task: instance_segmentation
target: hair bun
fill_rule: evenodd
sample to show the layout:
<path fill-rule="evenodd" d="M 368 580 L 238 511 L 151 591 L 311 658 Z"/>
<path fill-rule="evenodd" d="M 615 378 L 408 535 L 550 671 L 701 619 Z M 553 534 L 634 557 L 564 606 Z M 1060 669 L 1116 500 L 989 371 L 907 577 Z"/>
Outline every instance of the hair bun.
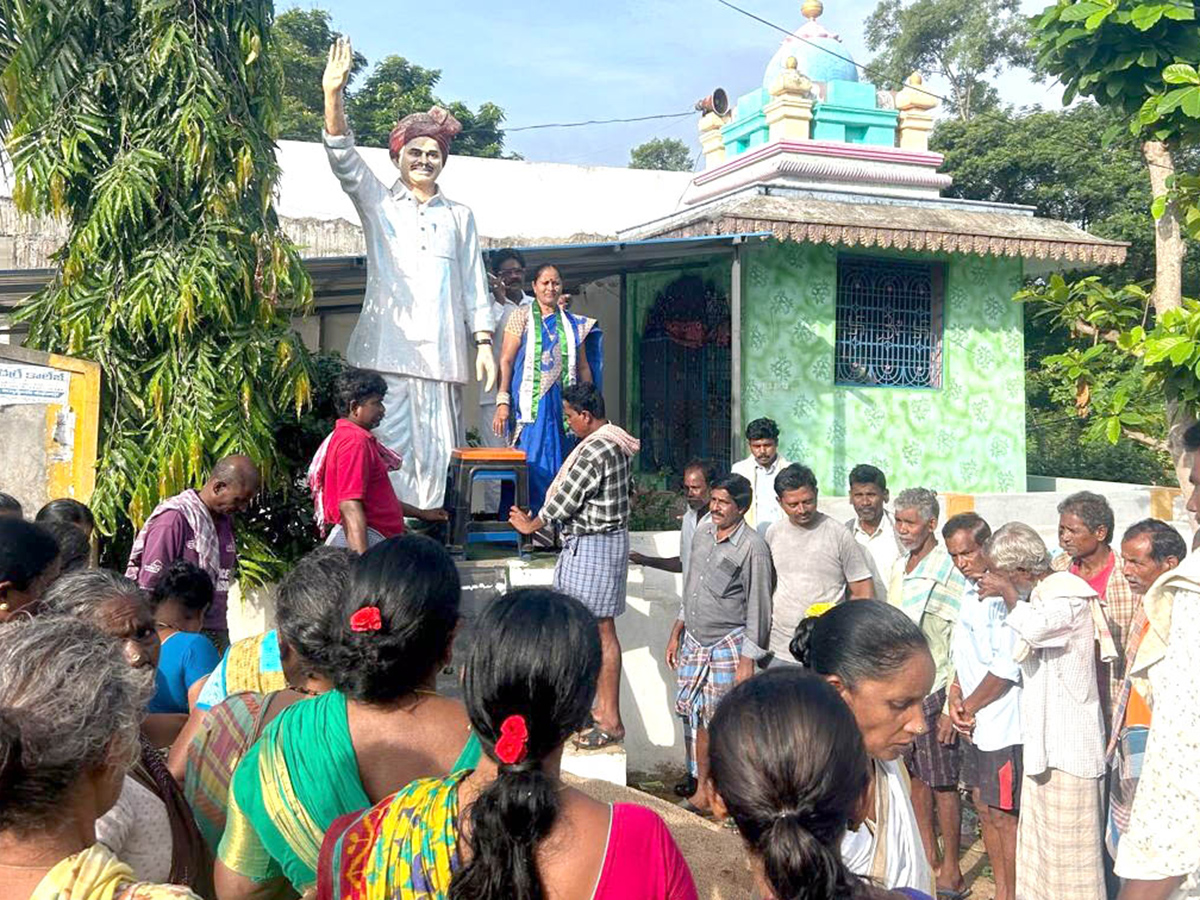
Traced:
<path fill-rule="evenodd" d="M 819 616 L 806 616 L 797 626 L 789 645 L 790 654 L 805 668 L 811 668 L 811 642 L 813 633 L 819 621 Z"/>

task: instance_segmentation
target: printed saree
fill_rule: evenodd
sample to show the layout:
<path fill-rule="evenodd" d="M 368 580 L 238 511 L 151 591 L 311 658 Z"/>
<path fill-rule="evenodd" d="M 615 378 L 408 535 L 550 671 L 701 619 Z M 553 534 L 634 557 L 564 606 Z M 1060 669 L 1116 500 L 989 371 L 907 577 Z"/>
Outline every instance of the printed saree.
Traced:
<path fill-rule="evenodd" d="M 245 692 L 232 695 L 209 710 L 202 726 L 188 745 L 183 789 L 201 834 L 210 850 L 215 853 L 225 828 L 228 797 L 233 774 L 240 760 L 259 735 L 263 717 L 270 695 Z"/>
<path fill-rule="evenodd" d="M 330 828 L 321 850 L 317 889 L 317 900 L 433 900 L 445 897 L 460 861 L 457 848 L 458 786 L 471 770 L 463 770 L 445 778 L 419 779 L 367 810 L 341 817 Z"/>
<path fill-rule="evenodd" d="M 208 678 L 197 699 L 196 707 L 207 711 L 233 694 L 244 692 L 265 693 L 282 690 L 288 685 L 282 668 L 281 655 L 277 630 L 272 630 L 262 634 L 236 642 L 226 651 L 221 661 Z"/>
<path fill-rule="evenodd" d="M 30 895 L 30 900 L 199 900 L 196 894 L 184 887 L 173 885 L 160 885 L 135 882 L 133 871 L 102 844 L 95 844 L 90 847 L 61 861 L 50 870 Z"/>
<path fill-rule="evenodd" d="M 284 875 L 301 894 L 314 884 L 319 853 L 325 832 L 337 817 L 372 806 L 359 777 L 357 760 L 350 736 L 345 696 L 335 690 L 290 706 L 265 728 L 260 739 L 247 752 L 234 773 L 229 798 L 226 828 L 217 854 L 229 869 L 257 882 Z M 481 753 L 477 737 L 472 732 L 454 766 L 454 771 L 475 766 Z"/>
<path fill-rule="evenodd" d="M 515 403 L 513 410 L 517 423 L 513 446 L 526 452 L 529 472 L 530 507 L 534 510 L 541 509 L 549 485 L 575 444 L 575 439 L 563 424 L 562 389 L 577 380 L 579 348 L 584 350 L 596 386 L 603 390 L 603 335 L 597 321 L 565 312 L 542 317 L 538 303 L 516 309 L 507 322 L 506 333 L 522 338 L 514 364 L 510 391 Z"/>

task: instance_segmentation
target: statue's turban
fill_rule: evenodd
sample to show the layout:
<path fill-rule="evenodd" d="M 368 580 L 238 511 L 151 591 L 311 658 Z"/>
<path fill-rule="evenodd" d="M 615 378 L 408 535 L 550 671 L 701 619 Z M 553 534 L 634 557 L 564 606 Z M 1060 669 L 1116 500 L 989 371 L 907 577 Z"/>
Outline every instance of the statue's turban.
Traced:
<path fill-rule="evenodd" d="M 430 137 L 437 142 L 444 157 L 448 156 L 451 142 L 462 131 L 462 125 L 450 112 L 438 106 L 434 106 L 426 113 L 414 113 L 403 118 L 391 132 L 389 140 L 389 150 L 393 160 L 398 158 L 404 146 L 411 140 L 422 137 Z"/>

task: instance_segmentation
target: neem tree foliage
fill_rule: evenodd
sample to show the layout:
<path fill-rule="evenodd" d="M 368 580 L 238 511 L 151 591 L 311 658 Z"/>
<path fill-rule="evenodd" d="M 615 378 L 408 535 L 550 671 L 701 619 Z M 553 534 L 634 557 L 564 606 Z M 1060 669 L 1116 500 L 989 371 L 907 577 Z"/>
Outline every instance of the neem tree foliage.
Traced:
<path fill-rule="evenodd" d="M 104 375 L 101 451 L 93 508 L 103 532 L 112 534 L 140 524 L 161 498 L 200 483 L 213 460 L 230 453 L 245 452 L 260 463 L 268 486 L 284 486 L 293 475 L 276 446 L 276 429 L 302 411 L 310 401 L 311 361 L 288 322 L 311 305 L 311 285 L 295 248 L 282 234 L 270 201 L 279 173 L 272 145 L 282 80 L 271 52 L 272 2 L 265 0 L 0 0 L 0 111 L 18 208 L 25 213 L 54 215 L 69 222 L 69 238 L 54 256 L 55 276 L 19 313 L 30 326 L 28 346 L 98 360 Z"/>

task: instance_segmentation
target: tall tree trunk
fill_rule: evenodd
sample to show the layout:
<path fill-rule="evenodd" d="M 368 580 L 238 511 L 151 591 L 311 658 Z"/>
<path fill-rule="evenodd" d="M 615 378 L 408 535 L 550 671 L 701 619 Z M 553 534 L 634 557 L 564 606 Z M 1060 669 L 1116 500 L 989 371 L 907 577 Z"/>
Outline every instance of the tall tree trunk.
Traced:
<path fill-rule="evenodd" d="M 1155 228 L 1155 280 L 1153 303 L 1157 315 L 1182 305 L 1182 263 L 1186 251 L 1182 235 L 1180 212 L 1175 203 L 1168 203 Z M 1183 447 L 1182 434 L 1195 420 L 1189 411 L 1183 408 L 1168 387 L 1166 402 L 1166 412 L 1170 453 L 1180 486 L 1186 498 L 1191 492 L 1190 476 L 1191 456 Z M 1148 167 L 1153 199 L 1168 193 L 1167 180 L 1175 173 L 1172 153 L 1164 142 L 1148 141 L 1142 144 L 1143 155 Z"/>

